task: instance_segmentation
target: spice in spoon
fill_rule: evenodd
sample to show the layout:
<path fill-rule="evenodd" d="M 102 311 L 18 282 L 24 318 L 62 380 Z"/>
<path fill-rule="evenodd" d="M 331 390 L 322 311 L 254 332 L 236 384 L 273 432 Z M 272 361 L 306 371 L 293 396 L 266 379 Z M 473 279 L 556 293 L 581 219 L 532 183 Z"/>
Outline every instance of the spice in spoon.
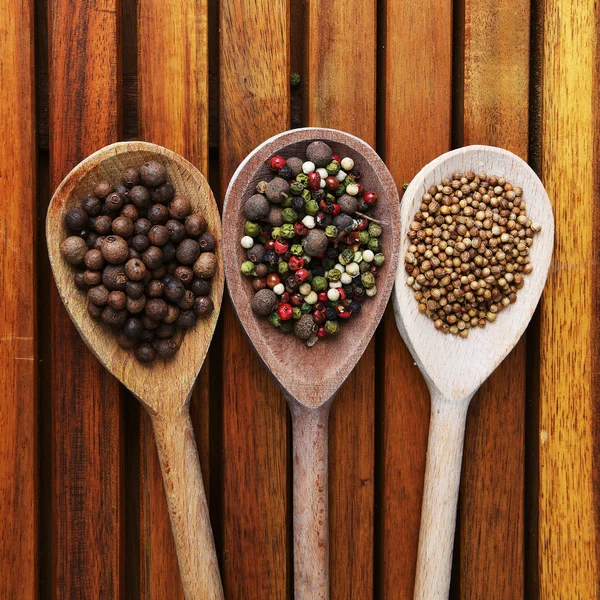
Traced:
<path fill-rule="evenodd" d="M 504 177 L 470 172 L 464 174 L 457 172 L 450 178 L 444 178 L 440 184 L 430 187 L 423 196 L 419 211 L 415 215 L 408 234 L 410 242 L 405 258 L 405 267 L 408 274 L 407 283 L 414 291 L 419 311 L 433 320 L 436 328 L 444 333 L 456 334 L 466 338 L 471 328 L 485 327 L 488 322 L 494 322 L 501 311 L 517 301 L 517 292 L 524 286 L 524 276 L 532 272 L 533 266 L 530 261 L 530 251 L 535 233 L 540 232 L 541 226 L 528 218 L 522 189 L 511 184 Z"/>

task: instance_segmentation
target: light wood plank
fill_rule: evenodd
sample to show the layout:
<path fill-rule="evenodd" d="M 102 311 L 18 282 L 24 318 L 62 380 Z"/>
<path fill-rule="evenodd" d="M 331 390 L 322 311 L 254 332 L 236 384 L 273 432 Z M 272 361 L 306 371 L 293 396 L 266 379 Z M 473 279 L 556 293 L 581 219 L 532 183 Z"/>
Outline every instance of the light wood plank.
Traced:
<path fill-rule="evenodd" d="M 183 0 L 138 0 L 138 94 L 140 139 L 163 145 L 180 154 L 194 164 L 207 176 L 208 166 L 208 10 L 206 0 L 187 1 Z M 141 598 L 184 598 L 175 549 L 150 418 L 144 413 L 141 419 L 140 443 L 141 475 L 140 491 L 141 571 Z M 209 453 L 210 425 L 208 417 L 210 394 L 209 361 L 207 357 L 196 384 L 190 408 L 199 451 L 206 493 L 209 498 Z"/>
<path fill-rule="evenodd" d="M 287 472 L 289 448 L 287 404 L 248 343 L 229 302 L 225 302 L 223 318 L 223 413 L 222 436 L 223 556 L 222 571 L 226 598 L 286 598 L 290 586 L 288 525 L 286 521 L 289 500 Z M 220 6 L 221 45 L 220 56 L 220 80 L 221 122 L 220 139 L 222 187 L 224 192 L 234 171 L 249 151 L 269 136 L 289 128 L 289 8 L 287 0 L 245 2 L 241 0 L 223 0 Z"/>
<path fill-rule="evenodd" d="M 331 410 L 329 429 L 329 460 L 330 560 L 331 598 L 373 598 L 374 510 L 375 468 L 374 464 L 375 378 L 375 343 L 371 342 L 357 366 L 337 394 Z M 342 10 L 329 10 L 318 0 L 311 0 L 308 5 L 308 48 L 305 71 L 308 77 L 306 96 L 308 125 L 336 128 L 358 136 L 374 147 L 376 134 L 376 94 L 364 92 L 376 89 L 377 28 L 376 3 L 372 0 L 355 0 Z M 360 72 L 360 81 L 348 74 L 353 71 Z"/>
<path fill-rule="evenodd" d="M 3 525 L 0 531 L 0 598 L 34 599 L 38 596 L 37 487 L 37 399 L 36 260 L 36 139 L 34 112 L 33 0 L 21 0 L 5 5 L 0 13 L 0 128 L 0 180 L 5 193 L 0 204 L 0 285 L 2 300 L 0 306 L 0 491 Z"/>
<path fill-rule="evenodd" d="M 77 333 L 52 285 L 50 295 L 53 342 L 52 352 L 53 460 L 53 570 L 52 593 L 54 598 L 121 598 L 123 589 L 122 490 L 121 472 L 122 414 L 118 384 L 89 352 Z M 50 137 L 51 185 L 53 190 L 73 166 L 91 152 L 118 139 L 120 124 L 120 45 L 119 35 L 120 5 L 118 0 L 92 0 L 84 5 L 66 0 L 49 0 L 50 84 Z M 42 402 L 50 400 L 48 390 L 42 390 Z"/>
<path fill-rule="evenodd" d="M 413 177 L 422 166 L 450 148 L 451 122 L 451 86 L 452 2 L 428 0 L 417 3 L 389 0 L 384 4 L 381 46 L 385 49 L 383 71 L 383 139 L 379 140 L 385 160 L 399 188 Z M 384 324 L 383 336 L 385 349 L 381 362 L 383 366 L 382 444 L 383 452 L 381 517 L 378 527 L 381 542 L 379 579 L 382 598 L 412 599 L 415 574 L 430 406 L 428 391 L 409 353 L 398 335 L 392 309 L 388 308 Z"/>
<path fill-rule="evenodd" d="M 592 387 L 596 341 L 597 306 L 594 302 L 597 277 L 593 214 L 597 204 L 598 188 L 595 166 L 598 162 L 598 63 L 597 44 L 598 4 L 589 0 L 572 5 L 555 0 L 545 0 L 541 4 L 543 14 L 541 176 L 553 202 L 556 220 L 556 234 L 554 260 L 540 310 L 539 455 L 539 486 L 538 561 L 540 598 L 598 598 L 600 570 L 598 564 L 598 498 L 594 496 L 594 478 L 598 473 L 594 455 L 597 450 L 597 395 Z"/>

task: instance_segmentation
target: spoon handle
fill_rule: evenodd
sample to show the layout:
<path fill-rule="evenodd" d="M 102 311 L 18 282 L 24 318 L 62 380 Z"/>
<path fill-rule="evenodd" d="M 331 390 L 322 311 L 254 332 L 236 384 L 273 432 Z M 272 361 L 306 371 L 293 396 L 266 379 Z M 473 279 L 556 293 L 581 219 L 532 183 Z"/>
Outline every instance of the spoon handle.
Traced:
<path fill-rule="evenodd" d="M 435 391 L 432 395 L 432 401 L 422 510 L 414 595 L 415 600 L 440 600 L 448 598 L 450 583 L 454 538 L 466 418 L 470 397 L 461 402 L 449 402 L 439 392 Z"/>
<path fill-rule="evenodd" d="M 327 600 L 329 596 L 329 541 L 328 518 L 328 432 L 329 402 L 315 409 L 307 408 L 293 400 L 289 401 L 292 418 L 293 470 L 293 523 L 294 545 L 294 600 Z"/>
<path fill-rule="evenodd" d="M 172 416 L 152 415 L 152 421 L 175 542 L 184 593 L 186 600 L 218 600 L 223 598 L 223 593 L 207 504 L 201 473 L 200 464 L 189 412 L 186 408 Z"/>

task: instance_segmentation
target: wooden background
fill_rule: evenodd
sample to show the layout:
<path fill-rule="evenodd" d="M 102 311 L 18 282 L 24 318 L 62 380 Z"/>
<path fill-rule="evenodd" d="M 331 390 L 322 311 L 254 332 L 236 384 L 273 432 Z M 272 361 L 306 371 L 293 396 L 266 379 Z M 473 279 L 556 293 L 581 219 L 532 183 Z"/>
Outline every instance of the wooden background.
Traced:
<path fill-rule="evenodd" d="M 0 599 L 180 599 L 182 595 L 157 459 L 148 421 L 132 398 L 99 365 L 79 339 L 60 302 L 49 271 L 42 226 L 51 193 L 70 168 L 94 150 L 119 139 L 145 139 L 183 154 L 207 175 L 219 201 L 236 166 L 255 145 L 275 133 L 301 125 L 337 127 L 360 136 L 379 150 L 400 187 L 426 162 L 450 148 L 473 143 L 498 144 L 530 160 L 548 188 L 557 220 L 554 262 L 542 303 L 527 335 L 476 396 L 469 412 L 451 596 L 468 599 L 600 599 L 599 477 L 600 421 L 598 406 L 598 278 L 599 31 L 600 5 L 592 0 L 348 0 L 344 2 L 252 0 L 2 0 L 0 18 Z M 334 403 L 329 427 L 332 599 L 412 598 L 429 407 L 426 389 L 401 340 L 389 310 L 374 341 Z M 196 388 L 192 408 L 227 599 L 291 598 L 291 425 L 283 398 L 259 364 L 226 301 L 217 335 Z M 290 70 L 301 74 L 301 87 L 290 89 Z"/>

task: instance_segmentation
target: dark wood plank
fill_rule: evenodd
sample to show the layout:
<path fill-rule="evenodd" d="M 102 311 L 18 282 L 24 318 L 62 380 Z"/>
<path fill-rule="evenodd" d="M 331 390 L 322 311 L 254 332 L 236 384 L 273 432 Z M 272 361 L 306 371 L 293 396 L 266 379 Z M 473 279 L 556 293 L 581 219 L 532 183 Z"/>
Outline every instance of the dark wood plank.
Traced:
<path fill-rule="evenodd" d="M 226 598 L 286 598 L 290 585 L 288 522 L 289 493 L 288 488 L 289 426 L 285 401 L 247 341 L 228 301 L 224 303 L 223 326 L 223 391 L 222 438 L 223 550 L 222 571 Z M 286 0 L 247 2 L 240 0 L 223 0 L 220 7 L 221 44 L 220 63 L 221 141 L 221 175 L 224 192 L 232 174 L 246 154 L 266 138 L 289 127 L 289 47 L 288 32 L 289 8 Z"/>
<path fill-rule="evenodd" d="M 375 448 L 375 343 L 371 342 L 355 369 L 338 393 L 331 409 L 329 429 L 329 444 L 330 570 L 332 599 L 373 598 Z M 324 10 L 320 1 L 310 0 L 308 8 L 308 49 L 305 68 L 308 125 L 338 128 L 358 136 L 374 147 L 376 131 L 376 95 L 363 92 L 376 89 L 377 28 L 376 3 L 372 0 L 355 0 L 342 10 Z M 359 64 L 360 84 L 347 73 Z"/>
<path fill-rule="evenodd" d="M 539 429 L 536 433 L 539 459 L 538 569 L 540 598 L 600 598 L 600 516 L 598 510 L 598 453 L 599 447 L 597 380 L 597 303 L 597 220 L 599 188 L 596 174 L 600 148 L 598 91 L 599 87 L 598 34 L 600 6 L 590 1 L 571 5 L 554 0 L 540 1 L 543 33 L 541 96 L 541 177 L 552 200 L 556 223 L 554 255 L 540 309 Z"/>
<path fill-rule="evenodd" d="M 0 499 L 3 523 L 0 533 L 0 598 L 34 599 L 38 596 L 37 489 L 38 468 L 36 455 L 37 405 L 36 257 L 36 150 L 34 109 L 33 0 L 21 0 L 5 5 L 0 13 L 0 123 L 0 178 L 5 195 L 0 212 L 0 294 L 2 301 L 0 305 Z"/>
<path fill-rule="evenodd" d="M 141 139 L 163 145 L 180 154 L 194 164 L 206 175 L 208 167 L 208 16 L 206 0 L 138 0 L 138 74 L 139 122 Z M 183 594 L 160 468 L 149 417 L 143 413 L 140 439 L 141 471 L 140 491 L 141 495 L 140 515 L 141 523 L 141 598 L 183 598 Z M 197 440 L 207 497 L 209 497 L 209 442 L 210 438 L 209 407 L 210 390 L 209 363 L 208 357 L 197 381 L 190 408 Z"/>
<path fill-rule="evenodd" d="M 51 391 L 41 389 L 41 402 L 52 402 L 53 440 L 53 598 L 121 598 L 123 589 L 122 514 L 122 413 L 118 384 L 101 366 L 81 341 L 52 284 L 50 292 L 52 330 L 53 334 Z M 118 139 L 120 124 L 120 46 L 119 33 L 120 5 L 118 0 L 91 0 L 85 3 L 73 3 L 67 0 L 49 0 L 51 185 L 53 189 L 77 162 L 93 151 Z"/>
<path fill-rule="evenodd" d="M 384 50 L 383 83 L 381 113 L 382 133 L 379 141 L 385 159 L 399 187 L 410 180 L 423 165 L 450 148 L 451 130 L 451 80 L 452 2 L 428 0 L 419 3 L 390 0 L 384 6 L 381 46 Z M 382 468 L 379 533 L 381 545 L 378 578 L 382 598 L 412 599 L 415 573 L 430 405 L 428 391 L 397 331 L 392 310 L 388 307 L 383 330 L 384 352 L 381 359 L 383 398 L 381 417 L 383 463 Z"/>
<path fill-rule="evenodd" d="M 482 387 L 472 402 L 467 420 L 459 512 L 460 534 L 460 598 L 524 598 L 524 513 L 526 342 L 524 338 Z M 530 5 L 529 1 L 503 2 L 466 0 L 464 37 L 463 144 L 488 144 L 504 147 L 526 159 L 528 147 L 529 87 L 529 29 Z"/>

